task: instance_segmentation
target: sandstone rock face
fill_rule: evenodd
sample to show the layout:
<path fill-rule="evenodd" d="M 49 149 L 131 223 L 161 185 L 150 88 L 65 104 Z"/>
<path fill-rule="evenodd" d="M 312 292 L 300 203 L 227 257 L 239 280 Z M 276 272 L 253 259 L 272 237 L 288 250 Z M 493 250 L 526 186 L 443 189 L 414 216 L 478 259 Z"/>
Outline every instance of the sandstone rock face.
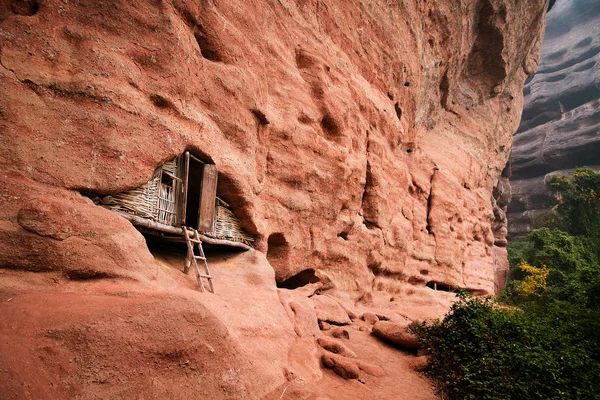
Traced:
<path fill-rule="evenodd" d="M 318 339 L 317 341 L 320 347 L 330 352 L 344 356 L 344 357 L 355 358 L 356 354 L 350 349 L 341 342 L 335 339 L 330 338 L 325 336 Z"/>
<path fill-rule="evenodd" d="M 510 2 L 471 1 L 462 8 L 451 2 L 433 5 L 359 2 L 301 4 L 249 2 L 231 4 L 188 2 L 131 4 L 116 0 L 109 3 L 49 1 L 37 4 L 35 12 L 15 11 L 12 1 L 2 6 L 1 15 L 2 161 L 7 199 L 15 196 L 14 180 L 25 186 L 59 187 L 97 193 L 114 193 L 145 183 L 156 166 L 188 149 L 215 162 L 221 174 L 219 191 L 248 229 L 259 236 L 258 248 L 266 253 L 280 281 L 308 268 L 315 268 L 343 290 L 374 288 L 393 291 L 399 284 L 436 279 L 476 290 L 492 291 L 493 283 L 491 190 L 499 179 L 521 108 L 521 84 L 536 53 L 544 18 L 543 1 L 514 5 Z M 19 203 L 4 216 L 3 235 L 15 229 Z M 36 239 L 48 247 L 56 239 L 30 232 L 22 247 Z M 132 228 L 118 233 L 137 238 Z M 61 199 L 67 209 L 76 200 Z M 27 203 L 29 195 L 10 202 Z"/>
<path fill-rule="evenodd" d="M 173 330 L 185 322 L 185 301 L 199 302 L 189 324 L 209 323 L 218 327 L 198 335 L 212 335 L 210 345 L 230 348 L 220 364 L 205 374 L 221 397 L 260 398 L 285 380 L 320 380 L 317 356 L 305 363 L 318 328 L 313 298 L 287 297 L 274 286 L 311 268 L 325 289 L 345 293 L 351 300 L 377 307 L 426 293 L 437 308 L 451 295 L 426 288 L 428 281 L 487 293 L 494 292 L 495 254 L 502 258 L 503 230 L 493 226 L 498 199 L 492 200 L 493 187 L 498 187 L 522 104 L 522 83 L 535 69 L 545 22 L 545 1 L 481 0 L 422 2 L 359 1 L 172 1 L 8 0 L 0 3 L 0 262 L 0 293 L 6 301 L 22 295 L 31 300 L 13 308 L 3 303 L 3 319 L 20 322 L 33 350 L 55 337 L 41 337 L 33 322 L 19 318 L 28 308 L 62 307 L 73 302 L 102 311 L 103 343 L 78 332 L 94 324 L 73 311 L 68 320 L 45 318 L 44 330 L 56 330 L 66 358 L 91 347 L 99 358 L 134 339 L 110 331 L 110 315 L 125 318 L 131 304 L 127 299 L 114 310 L 100 299 L 130 292 L 143 299 L 150 292 L 179 309 L 161 319 L 161 311 L 149 308 L 144 340 L 162 340 L 155 331 Z M 218 165 L 220 194 L 250 233 L 257 234 L 257 254 L 221 263 L 223 277 L 229 277 L 215 297 L 192 293 L 187 280 L 156 262 L 144 244 L 144 237 L 121 217 L 95 205 L 80 193 L 113 194 L 141 185 L 149 179 L 156 167 L 187 150 Z M 76 381 L 57 380 L 54 396 L 92 397 L 95 393 L 84 370 Z M 127 393 L 113 392 L 112 398 L 142 391 L 146 397 L 162 397 L 162 382 L 136 381 L 140 384 Z M 10 392 L 18 394 L 28 366 L 10 358 L 11 371 Z M 29 390 L 43 394 L 61 370 L 57 363 Z M 57 295 L 57 304 L 39 301 L 41 288 Z M 2 345 L 19 340 L 9 328 L 2 330 Z M 151 347 L 138 349 L 170 357 L 168 349 Z M 249 379 L 250 364 L 262 371 L 258 380 Z M 210 353 L 210 347 L 193 354 L 191 364 Z M 181 388 L 182 398 L 195 392 L 196 387 Z M 253 288 L 251 299 L 244 301 L 246 287 Z M 159 375 L 163 364 L 147 373 Z M 274 337 L 278 345 L 262 345 Z M 352 321 L 345 308 L 344 324 Z M 194 333 L 183 329 L 182 340 Z"/>
<path fill-rule="evenodd" d="M 338 375 L 345 379 L 358 379 L 360 370 L 357 363 L 344 357 L 335 354 L 327 353 L 322 355 L 322 361 L 323 365 L 334 370 Z"/>
<path fill-rule="evenodd" d="M 378 321 L 373 327 L 372 333 L 376 336 L 397 346 L 403 349 L 412 350 L 417 350 L 421 345 L 417 336 L 409 331 L 406 326 L 401 325 L 397 323 L 384 321 Z"/>
<path fill-rule="evenodd" d="M 421 372 L 425 370 L 429 364 L 430 360 L 430 356 L 426 355 L 422 355 L 424 356 L 419 356 L 414 359 L 411 363 L 411 367 L 417 372 Z"/>
<path fill-rule="evenodd" d="M 368 312 L 368 313 L 363 314 L 362 319 L 369 324 L 372 325 L 379 321 L 379 318 L 373 313 Z"/>
<path fill-rule="evenodd" d="M 313 296 L 311 299 L 315 307 L 317 319 L 320 321 L 326 322 L 330 324 L 341 325 L 346 325 L 351 323 L 348 313 L 332 298 L 326 295 L 324 296 Z"/>
<path fill-rule="evenodd" d="M 557 3 L 548 15 L 546 35 L 543 43 L 541 61 L 537 72 L 526 84 L 524 89 L 525 103 L 521 124 L 515 136 L 511 160 L 512 168 L 511 182 L 513 194 L 512 201 L 508 209 L 511 235 L 519 235 L 530 231 L 544 210 L 555 204 L 556 200 L 550 196 L 546 184 L 549 178 L 556 174 L 567 174 L 576 167 L 587 166 L 600 169 L 600 73 L 600 3 L 593 0 L 562 0 Z"/>

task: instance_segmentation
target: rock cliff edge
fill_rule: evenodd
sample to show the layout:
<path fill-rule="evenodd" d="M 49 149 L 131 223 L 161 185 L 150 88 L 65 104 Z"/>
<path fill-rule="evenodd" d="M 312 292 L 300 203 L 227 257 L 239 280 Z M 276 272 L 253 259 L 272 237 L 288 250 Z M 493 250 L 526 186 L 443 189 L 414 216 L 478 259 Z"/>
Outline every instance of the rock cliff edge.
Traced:
<path fill-rule="evenodd" d="M 369 308 L 399 323 L 439 315 L 453 296 L 439 289 L 461 287 L 477 293 L 494 293 L 505 264 L 505 213 L 507 201 L 502 174 L 521 115 L 523 81 L 536 70 L 545 22 L 545 2 L 504 0 L 426 1 L 174 1 L 12 0 L 0 3 L 0 314 L 0 391 L 12 396 L 105 398 L 129 396 L 182 398 L 200 394 L 215 398 L 316 398 L 316 392 L 334 397 L 393 398 L 422 387 L 412 398 L 432 398 L 431 388 L 417 375 L 399 385 L 404 354 L 376 358 L 385 372 L 366 364 L 369 353 L 394 351 L 374 344 L 359 316 Z M 219 192 L 248 232 L 257 235 L 256 252 L 213 255 L 216 295 L 198 293 L 192 277 L 180 273 L 181 261 L 159 245 L 150 251 L 144 237 L 126 220 L 96 205 L 81 193 L 114 194 L 146 183 L 157 166 L 186 150 L 215 163 L 219 171 Z M 336 388 L 338 378 L 319 367 L 320 351 L 315 341 L 329 321 L 331 312 L 357 328 L 348 335 L 360 362 L 353 369 L 369 377 Z M 313 275 L 319 290 L 276 289 L 305 271 Z"/>

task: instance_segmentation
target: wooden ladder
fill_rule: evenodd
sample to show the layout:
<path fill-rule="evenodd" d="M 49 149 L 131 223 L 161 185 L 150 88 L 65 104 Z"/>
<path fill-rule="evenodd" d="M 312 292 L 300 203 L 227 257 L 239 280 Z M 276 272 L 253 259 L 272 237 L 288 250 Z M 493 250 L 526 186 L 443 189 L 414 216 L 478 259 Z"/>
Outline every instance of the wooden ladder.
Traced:
<path fill-rule="evenodd" d="M 212 277 L 209 270 L 206 258 L 199 235 L 198 231 L 195 229 L 183 226 L 183 230 L 188 249 L 188 252 L 184 269 L 184 273 L 188 275 L 190 265 L 193 265 L 196 271 L 197 276 L 197 280 L 202 292 L 205 292 L 205 288 L 203 278 L 207 279 L 209 283 L 211 292 L 215 293 Z M 201 273 L 198 264 L 199 259 L 203 262 L 205 273 Z M 194 246 L 196 244 L 199 254 L 195 254 Z"/>

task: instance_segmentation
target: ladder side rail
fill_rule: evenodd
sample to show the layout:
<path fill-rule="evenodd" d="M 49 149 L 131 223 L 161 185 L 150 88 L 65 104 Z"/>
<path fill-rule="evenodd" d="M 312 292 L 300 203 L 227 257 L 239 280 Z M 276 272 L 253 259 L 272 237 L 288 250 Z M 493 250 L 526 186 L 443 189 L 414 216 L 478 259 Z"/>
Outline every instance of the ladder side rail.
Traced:
<path fill-rule="evenodd" d="M 192 264 L 193 264 L 196 271 L 197 276 L 197 280 L 202 292 L 205 292 L 205 289 L 204 284 L 200 275 L 201 275 L 200 270 L 197 263 L 194 252 L 193 245 L 190 238 L 189 233 L 185 227 L 184 228 L 184 233 L 188 247 L 189 255 Z M 195 229 L 194 232 L 196 232 Z"/>
<path fill-rule="evenodd" d="M 199 237 L 199 232 L 196 230 L 195 232 L 197 241 L 197 245 L 199 250 L 199 252 L 204 264 L 205 273 L 204 278 L 205 276 L 208 280 L 211 292 L 214 294 L 215 292 L 212 275 L 211 274 L 209 270 L 207 261 L 206 256 L 203 249 L 202 242 Z"/>

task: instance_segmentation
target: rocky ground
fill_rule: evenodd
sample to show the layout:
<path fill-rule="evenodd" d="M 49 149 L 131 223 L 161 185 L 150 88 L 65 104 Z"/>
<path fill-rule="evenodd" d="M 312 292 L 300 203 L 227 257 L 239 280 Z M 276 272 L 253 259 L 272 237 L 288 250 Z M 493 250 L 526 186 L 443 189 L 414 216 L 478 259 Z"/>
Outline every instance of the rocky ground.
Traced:
<path fill-rule="evenodd" d="M 174 398 L 236 398 L 299 399 L 336 398 L 387 399 L 391 398 L 436 399 L 429 382 L 418 373 L 416 350 L 397 348 L 371 334 L 372 326 L 390 320 L 404 327 L 411 320 L 402 314 L 435 315 L 446 308 L 450 299 L 431 301 L 426 294 L 421 296 L 422 305 L 397 302 L 384 309 L 358 305 L 335 295 L 319 293 L 320 284 L 311 284 L 294 290 L 275 288 L 273 271 L 262 254 L 256 251 L 234 254 L 210 251 L 209 259 L 216 286 L 216 294 L 200 293 L 194 278 L 183 274 L 184 245 L 153 248 L 157 263 L 154 278 L 144 283 L 123 279 L 73 281 L 53 272 L 24 275 L 8 270 L 0 271 L 3 288 L 0 299 L 3 322 L 0 326 L 0 357 L 3 398 Z"/>

